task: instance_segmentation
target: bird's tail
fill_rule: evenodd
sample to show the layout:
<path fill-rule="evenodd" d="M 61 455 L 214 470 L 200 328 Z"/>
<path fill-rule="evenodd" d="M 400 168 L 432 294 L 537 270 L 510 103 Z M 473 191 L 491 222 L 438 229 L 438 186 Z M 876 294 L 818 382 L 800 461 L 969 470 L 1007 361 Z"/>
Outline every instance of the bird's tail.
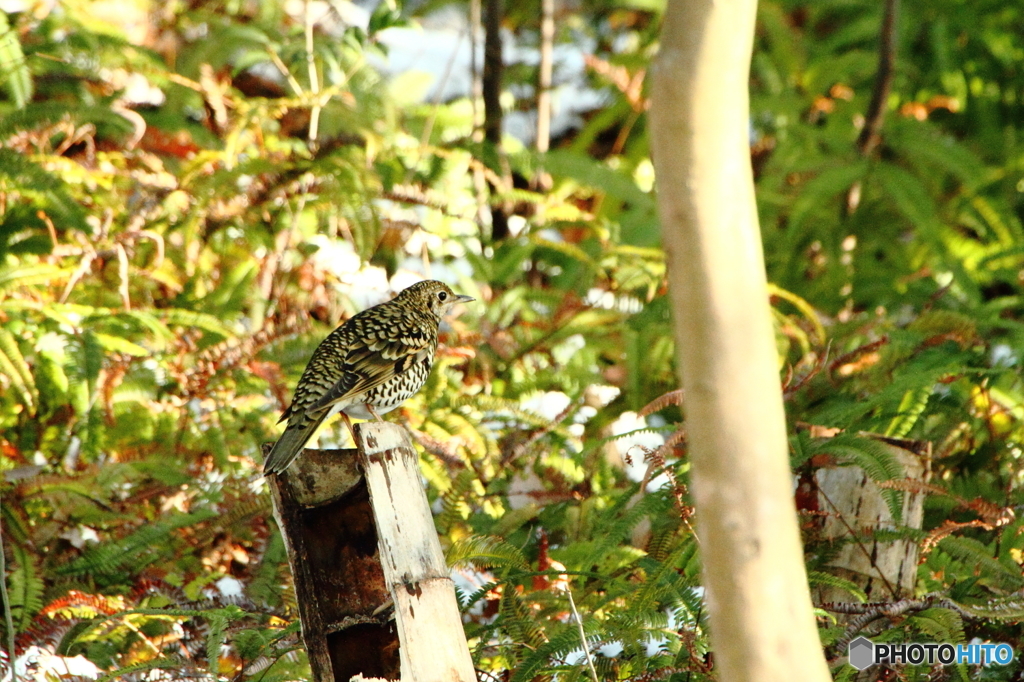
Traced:
<path fill-rule="evenodd" d="M 266 457 L 263 469 L 264 476 L 280 473 L 287 469 L 299 454 L 329 413 L 329 410 L 323 410 L 320 416 L 304 423 L 294 424 L 289 424 L 284 432 Z"/>

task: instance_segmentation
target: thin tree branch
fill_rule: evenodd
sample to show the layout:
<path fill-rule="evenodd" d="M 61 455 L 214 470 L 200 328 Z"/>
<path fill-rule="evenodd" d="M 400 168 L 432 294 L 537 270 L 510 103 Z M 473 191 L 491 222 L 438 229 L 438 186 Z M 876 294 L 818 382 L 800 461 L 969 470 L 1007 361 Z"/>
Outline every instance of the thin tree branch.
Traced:
<path fill-rule="evenodd" d="M 554 14 L 555 6 L 555 0 L 541 0 L 540 52 L 540 58 L 537 91 L 537 110 L 536 147 L 537 151 L 542 153 L 548 151 L 550 144 L 552 108 L 551 99 L 551 94 L 553 71 L 553 49 L 555 30 Z"/>
<path fill-rule="evenodd" d="M 315 98 L 315 102 L 311 110 L 308 139 L 311 144 L 315 143 L 318 135 L 319 119 L 322 108 L 321 102 L 318 96 L 320 92 L 320 84 L 315 61 L 314 28 L 315 22 L 313 21 L 312 8 L 313 4 L 310 0 L 306 0 L 305 4 L 304 19 L 306 57 L 310 89 Z"/>
<path fill-rule="evenodd" d="M 565 589 L 573 616 L 577 624 L 583 650 L 586 658 L 593 682 L 599 682 L 599 678 L 596 671 L 586 638 L 581 616 L 578 611 L 573 598 L 571 587 L 567 585 Z"/>
<path fill-rule="evenodd" d="M 484 138 L 499 157 L 502 166 L 506 166 L 501 149 L 501 141 L 503 117 L 500 100 L 503 78 L 503 61 L 501 31 L 501 24 L 503 13 L 503 0 L 486 0 L 484 11 L 485 40 L 482 91 L 484 106 Z M 509 236 L 509 231 L 506 207 L 491 205 L 491 239 L 499 242 Z M 502 171 L 507 186 L 509 186 L 510 173 Z M 504 188 L 491 185 L 491 194 Z"/>
<path fill-rule="evenodd" d="M 862 156 L 867 157 L 874 152 L 881 140 L 880 133 L 886 113 L 887 103 L 891 90 L 895 69 L 896 35 L 896 21 L 899 0 L 886 0 L 880 35 L 879 62 L 872 97 L 865 115 L 865 121 L 856 144 Z M 852 215 L 857 209 L 861 199 L 862 183 L 859 179 L 852 185 L 847 193 L 846 208 L 847 215 Z"/>
<path fill-rule="evenodd" d="M 880 40 L 879 61 L 873 93 L 865 118 L 865 123 L 856 144 L 862 155 L 867 156 L 874 151 L 880 140 L 880 131 L 885 118 L 887 101 L 890 94 L 895 71 L 896 43 L 896 22 L 899 0 L 886 0 L 882 22 Z"/>
<path fill-rule="evenodd" d="M 484 118 L 481 106 L 483 98 L 483 89 L 482 72 L 478 59 L 478 48 L 480 44 L 481 18 L 481 0 L 470 0 L 469 11 L 471 58 L 470 62 L 472 86 L 471 100 L 472 104 L 473 130 L 472 138 L 474 142 L 481 142 L 483 138 L 483 126 Z M 473 177 L 474 189 L 477 202 L 476 219 L 478 226 L 483 226 L 486 222 L 489 214 L 487 196 L 487 185 L 484 174 L 479 164 L 474 164 L 473 169 Z"/>

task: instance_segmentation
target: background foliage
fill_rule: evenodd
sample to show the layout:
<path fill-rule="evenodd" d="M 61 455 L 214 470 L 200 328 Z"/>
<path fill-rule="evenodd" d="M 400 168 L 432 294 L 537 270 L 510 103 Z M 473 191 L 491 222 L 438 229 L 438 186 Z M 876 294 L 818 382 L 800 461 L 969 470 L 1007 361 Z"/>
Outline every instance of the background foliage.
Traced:
<path fill-rule="evenodd" d="M 275 423 L 313 347 L 338 321 L 426 274 L 479 299 L 449 326 L 430 384 L 394 416 L 417 434 L 439 528 L 459 578 L 471 644 L 483 679 L 578 679 L 590 676 L 565 590 L 572 589 L 601 680 L 708 680 L 712 671 L 686 487 L 687 462 L 672 344 L 645 122 L 643 75 L 657 44 L 660 4 L 588 2 L 559 10 L 557 43 L 586 46 L 589 84 L 606 102 L 541 156 L 507 136 L 501 149 L 480 141 L 469 99 L 419 104 L 379 74 L 383 31 L 437 11 L 467 12 L 463 4 L 427 3 L 414 11 L 383 1 L 363 26 L 350 26 L 315 3 L 113 3 L 67 0 L 26 3 L 0 19 L 0 488 L 11 623 L 3 632 L 53 680 L 77 673 L 105 679 L 301 679 L 305 673 L 287 564 L 259 470 L 259 445 L 276 437 Z M 860 465 L 877 481 L 901 479 L 903 471 L 857 432 L 930 441 L 935 452 L 923 530 L 888 531 L 920 542 L 919 607 L 875 619 L 872 632 L 888 639 L 958 641 L 979 637 L 1024 649 L 1022 553 L 1021 381 L 1024 175 L 1021 8 L 1005 3 L 904 0 L 896 26 L 894 75 L 875 147 L 860 141 L 877 77 L 882 6 L 864 1 L 762 1 L 753 64 L 751 142 L 797 473 L 808 474 L 822 454 Z M 903 667 L 890 678 L 1018 679 L 1022 665 L 996 669 Z M 525 45 L 538 43 L 537 6 L 512 2 L 504 26 Z M 517 62 L 505 78 L 517 109 L 533 109 L 537 68 Z M 811 581 L 859 591 L 828 571 L 829 549 L 807 537 Z M 822 611 L 822 638 L 841 678 L 844 628 Z M 488 206 L 509 208 L 511 236 L 491 239 Z M 806 424 L 844 429 L 846 441 L 815 439 Z"/>

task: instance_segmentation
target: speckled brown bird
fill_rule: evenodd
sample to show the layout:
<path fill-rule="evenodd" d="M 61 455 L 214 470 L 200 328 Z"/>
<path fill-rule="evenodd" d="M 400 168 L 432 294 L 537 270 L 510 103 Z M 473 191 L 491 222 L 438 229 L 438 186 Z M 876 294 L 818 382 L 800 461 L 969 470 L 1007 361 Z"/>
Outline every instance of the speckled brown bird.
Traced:
<path fill-rule="evenodd" d="M 394 409 L 417 392 L 425 382 L 433 363 L 441 319 L 455 304 L 475 300 L 471 297 L 455 294 L 446 284 L 428 279 L 408 287 L 391 300 L 358 313 L 336 329 L 318 346 L 297 385 L 292 403 L 280 419 L 288 422 L 286 430 L 272 448 L 264 464 L 264 475 L 283 472 L 295 459 L 323 421 L 339 411 L 354 439 L 350 417 L 381 420 L 379 415 Z"/>

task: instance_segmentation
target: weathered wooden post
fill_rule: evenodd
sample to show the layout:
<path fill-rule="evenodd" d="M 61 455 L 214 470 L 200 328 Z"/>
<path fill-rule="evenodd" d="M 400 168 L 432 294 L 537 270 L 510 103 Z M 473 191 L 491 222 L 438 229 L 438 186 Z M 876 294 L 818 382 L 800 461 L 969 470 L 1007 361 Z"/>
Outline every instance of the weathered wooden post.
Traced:
<path fill-rule="evenodd" d="M 464 631 L 453 584 L 439 542 L 420 473 L 417 455 L 404 428 L 390 423 L 366 422 L 356 426 L 356 433 L 378 533 L 381 560 L 385 581 L 394 600 L 400 645 L 402 682 L 474 682 L 476 678 Z"/>
<path fill-rule="evenodd" d="M 896 525 L 880 489 L 859 466 L 823 466 L 815 471 L 820 510 L 827 512 L 821 534 L 825 539 L 842 540 L 881 528 L 895 529 Z M 851 581 L 864 591 L 870 601 L 893 601 L 912 595 L 918 568 L 918 542 L 908 538 L 888 541 L 858 538 L 845 543 L 829 564 L 838 575 Z M 876 440 L 891 453 L 903 468 L 906 480 L 926 484 L 930 476 L 931 442 L 889 438 L 866 433 L 862 436 Z M 924 492 L 905 492 L 902 510 L 902 526 L 919 530 L 922 526 Z M 817 590 L 816 599 L 818 603 L 850 601 L 850 595 L 841 589 L 825 586 Z"/>
<path fill-rule="evenodd" d="M 451 579 L 443 557 L 419 472 L 418 458 L 404 428 L 393 424 L 368 422 L 355 426 L 358 450 L 306 450 L 286 472 L 270 479 L 276 517 L 288 548 L 306 646 L 315 682 L 347 682 L 356 675 L 409 682 L 472 682 L 476 680 Z M 394 609 L 383 608 L 391 600 Z"/>

